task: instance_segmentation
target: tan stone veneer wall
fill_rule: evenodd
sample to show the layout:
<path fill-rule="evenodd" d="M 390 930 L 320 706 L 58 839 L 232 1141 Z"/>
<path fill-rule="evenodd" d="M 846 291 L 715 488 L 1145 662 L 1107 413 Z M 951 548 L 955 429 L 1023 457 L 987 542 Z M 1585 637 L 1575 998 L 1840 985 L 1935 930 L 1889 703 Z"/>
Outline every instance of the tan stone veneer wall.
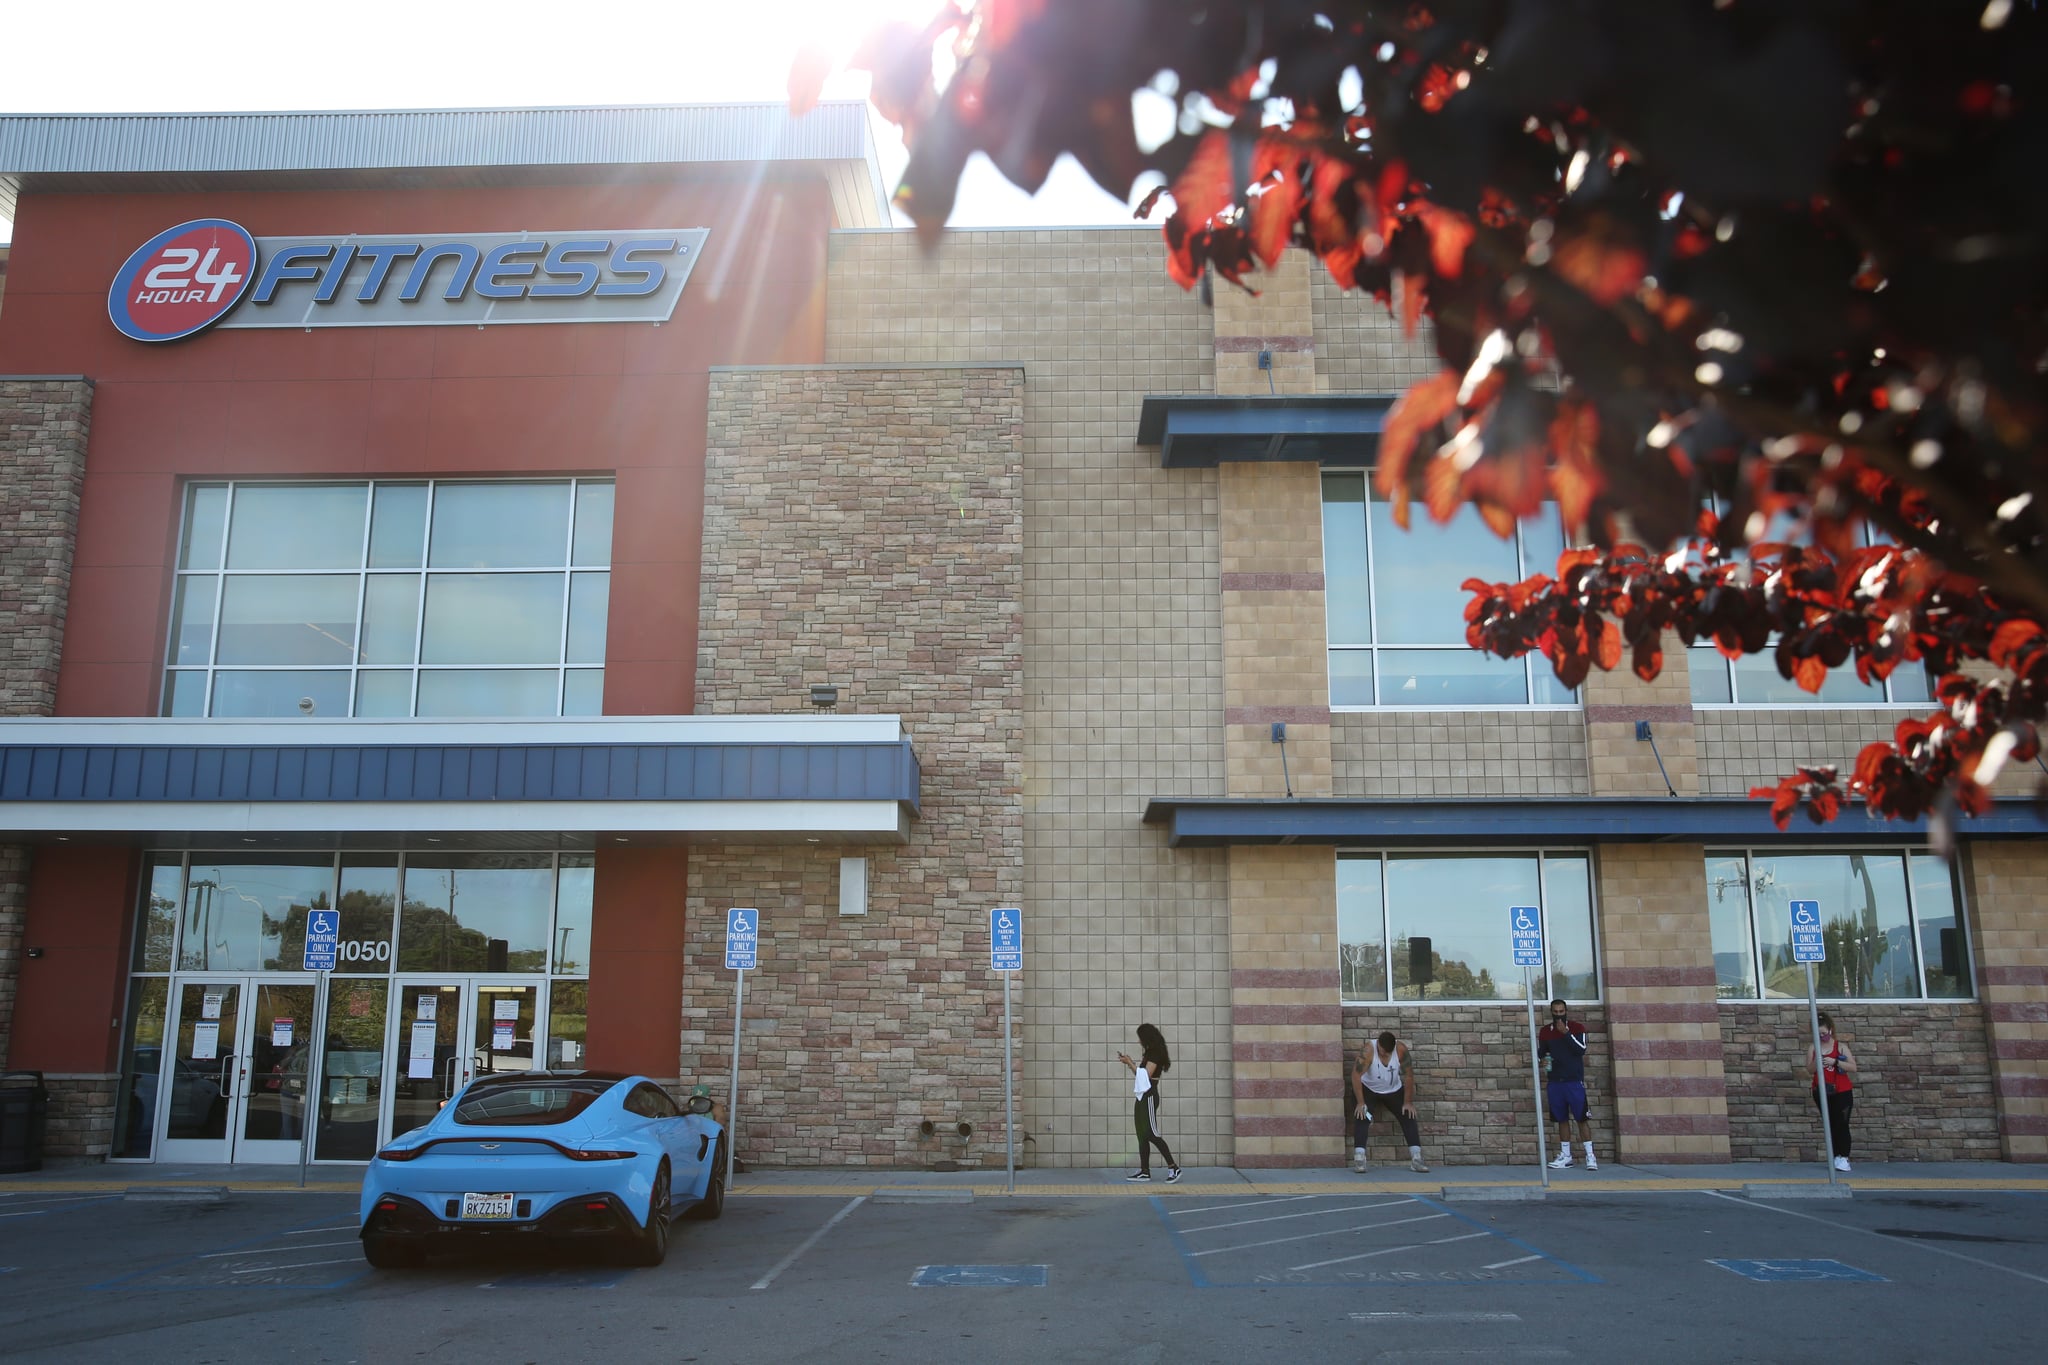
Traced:
<path fill-rule="evenodd" d="M 44 716 L 52 714 L 78 523 L 80 497 L 91 418 L 93 385 L 82 377 L 0 376 L 0 716 Z M 0 1070 L 5 1067 L 20 975 L 31 850 L 21 846 L 0 846 Z M 83 1155 L 91 1138 L 67 1138 L 87 1106 L 68 1103 L 62 1092 L 53 1101 L 49 1155 Z"/>
<path fill-rule="evenodd" d="M 1183 1163 L 1231 1162 L 1228 895 L 1221 850 L 1167 849 L 1161 828 L 1140 822 L 1148 797 L 1221 793 L 1224 784 L 1217 487 L 1214 471 L 1159 469 L 1157 450 L 1134 445 L 1143 396 L 1205 392 L 1212 384 L 1211 321 L 1199 300 L 1167 279 L 1156 229 L 956 231 L 929 255 L 905 232 L 834 232 L 829 243 L 827 359 L 836 362 L 1022 362 L 1024 835 L 1027 966 L 1018 987 L 1023 1045 L 1020 1105 L 1030 1124 L 1025 1158 L 1043 1166 L 1104 1166 L 1134 1157 L 1128 1078 L 1114 1058 L 1145 1019 L 1161 1026 L 1175 1054 L 1162 1125 Z"/>
<path fill-rule="evenodd" d="M 1966 865 L 1975 939 L 1972 948 L 1987 1028 L 2002 1154 L 2009 1161 L 2048 1162 L 2048 910 L 2048 844 L 2032 841 L 1974 843 L 1967 850 Z"/>
<path fill-rule="evenodd" d="M 1000 981 L 986 969 L 986 908 L 1017 902 L 1022 889 L 1022 522 L 1020 461 L 1024 376 L 1017 367 L 716 370 L 710 375 L 698 708 L 708 714 L 808 711 L 809 684 L 837 684 L 840 713 L 899 713 L 922 763 L 921 813 L 905 846 L 698 847 L 692 850 L 680 1074 L 722 1085 L 730 1067 L 731 975 L 721 969 L 725 906 L 758 906 L 762 915 L 760 968 L 749 976 L 737 1152 L 764 1165 L 1003 1161 Z M 836 882 L 843 853 L 869 857 L 867 915 L 840 916 Z M 937 1124 L 942 1138 L 923 1139 L 920 1121 Z"/>

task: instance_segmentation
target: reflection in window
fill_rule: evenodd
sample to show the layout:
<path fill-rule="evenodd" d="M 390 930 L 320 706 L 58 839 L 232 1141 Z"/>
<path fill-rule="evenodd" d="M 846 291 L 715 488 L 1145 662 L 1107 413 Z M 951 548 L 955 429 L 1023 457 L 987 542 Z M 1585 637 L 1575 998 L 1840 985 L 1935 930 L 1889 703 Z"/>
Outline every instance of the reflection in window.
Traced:
<path fill-rule="evenodd" d="M 191 485 L 169 625 L 161 714 L 176 716 L 515 716 L 595 714 L 601 705 L 613 499 L 610 480 L 552 480 Z M 459 667 L 463 673 L 431 681 L 436 667 Z"/>
<path fill-rule="evenodd" d="M 1465 644 L 1463 612 L 1469 597 L 1458 585 L 1470 577 L 1509 582 L 1553 570 L 1565 543 L 1555 505 L 1546 505 L 1541 518 L 1520 524 L 1513 538 L 1502 540 L 1467 506 L 1444 526 L 1419 513 L 1405 532 L 1393 524 L 1391 505 L 1370 489 L 1365 473 L 1334 472 L 1323 475 L 1323 536 L 1331 700 L 1334 707 L 1504 707 L 1575 704 L 1574 694 L 1560 685 L 1543 659 L 1503 660 L 1475 652 Z"/>
<path fill-rule="evenodd" d="M 207 1095 L 203 1086 L 174 1067 L 171 1096 L 162 1094 L 163 1046 L 167 1013 L 169 981 L 168 977 L 137 977 L 131 981 L 126 1020 L 126 1044 L 123 1051 L 121 1087 L 117 1096 L 112 1156 L 120 1158 L 146 1158 L 151 1154 L 159 1106 L 168 1100 L 184 1110 L 218 1101 L 218 1089 Z"/>
<path fill-rule="evenodd" d="M 1546 971 L 1536 973 L 1533 985 L 1543 998 L 1592 999 L 1598 994 L 1589 858 L 1581 852 L 1468 856 L 1417 854 L 1348 855 L 1338 858 L 1338 919 L 1340 990 L 1345 1001 L 1430 1000 L 1521 1001 L 1524 969 L 1514 966 L 1507 930 L 1508 910 L 1519 905 L 1537 907 L 1546 934 Z"/>
<path fill-rule="evenodd" d="M 541 973 L 547 971 L 548 938 L 555 894 L 553 860 L 549 855 L 515 854 L 467 854 L 410 856 L 404 872 L 399 945 L 399 970 L 493 973 Z"/>
<path fill-rule="evenodd" d="M 1790 902 L 1809 900 L 1819 902 L 1825 957 L 1815 968 L 1817 994 L 1833 1000 L 1953 998 L 1970 994 L 1970 972 L 1954 881 L 1944 860 L 1895 852 L 1864 851 L 1822 854 L 1713 853 L 1707 859 L 1709 906 L 1719 993 L 1723 999 L 1799 999 L 1806 994 L 1805 967 L 1792 956 Z"/>
<path fill-rule="evenodd" d="M 330 909 L 334 906 L 335 872 L 332 856 L 251 855 L 230 863 L 208 863 L 195 857 L 191 864 L 179 926 L 179 968 L 188 971 L 297 971 L 302 968 L 307 914 L 314 909 Z"/>

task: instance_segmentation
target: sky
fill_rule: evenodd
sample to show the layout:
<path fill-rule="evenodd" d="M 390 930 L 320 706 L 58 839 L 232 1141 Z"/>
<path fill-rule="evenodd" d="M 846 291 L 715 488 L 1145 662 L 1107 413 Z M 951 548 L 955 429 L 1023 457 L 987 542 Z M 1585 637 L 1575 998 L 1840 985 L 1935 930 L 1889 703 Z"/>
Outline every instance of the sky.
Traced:
<path fill-rule="evenodd" d="M 869 27 L 894 18 L 923 23 L 940 0 L 613 0 L 601 5 L 544 4 L 536 0 L 354 0 L 337 6 L 201 6 L 150 0 L 0 0 L 0 114 L 438 108 L 635 103 L 659 104 L 787 99 L 787 72 L 804 42 L 843 61 Z M 1012 187 L 983 159 L 967 169 L 953 223 L 963 226 L 1130 224 L 1124 202 L 1100 191 L 1073 162 L 1064 160 L 1035 199 Z M 886 184 L 892 189 L 907 157 L 894 128 L 870 112 Z M 866 74 L 841 71 L 826 85 L 826 98 L 865 98 Z M 0 217 L 0 242 L 11 237 L 11 223 Z"/>

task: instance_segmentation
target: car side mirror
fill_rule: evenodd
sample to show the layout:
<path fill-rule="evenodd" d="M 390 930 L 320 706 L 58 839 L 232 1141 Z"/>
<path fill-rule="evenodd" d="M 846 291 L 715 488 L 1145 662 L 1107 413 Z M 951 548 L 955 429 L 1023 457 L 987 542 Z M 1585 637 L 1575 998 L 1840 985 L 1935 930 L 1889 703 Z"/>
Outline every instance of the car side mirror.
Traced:
<path fill-rule="evenodd" d="M 714 1108 L 714 1100 L 709 1095 L 696 1095 L 689 1098 L 685 1107 L 687 1113 L 694 1114 L 707 1115 L 712 1113 Z"/>

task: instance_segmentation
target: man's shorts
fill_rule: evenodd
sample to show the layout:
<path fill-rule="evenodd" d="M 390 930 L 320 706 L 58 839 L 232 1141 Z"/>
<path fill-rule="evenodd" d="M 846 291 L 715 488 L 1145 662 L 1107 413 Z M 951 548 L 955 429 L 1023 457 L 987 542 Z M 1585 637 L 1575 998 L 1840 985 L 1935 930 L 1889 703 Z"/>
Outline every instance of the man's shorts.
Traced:
<path fill-rule="evenodd" d="M 1562 1123 L 1569 1119 L 1584 1123 L 1589 1119 L 1588 1102 L 1584 1083 L 1577 1081 L 1552 1081 L 1547 1083 L 1548 1105 L 1551 1119 L 1555 1122 Z"/>

